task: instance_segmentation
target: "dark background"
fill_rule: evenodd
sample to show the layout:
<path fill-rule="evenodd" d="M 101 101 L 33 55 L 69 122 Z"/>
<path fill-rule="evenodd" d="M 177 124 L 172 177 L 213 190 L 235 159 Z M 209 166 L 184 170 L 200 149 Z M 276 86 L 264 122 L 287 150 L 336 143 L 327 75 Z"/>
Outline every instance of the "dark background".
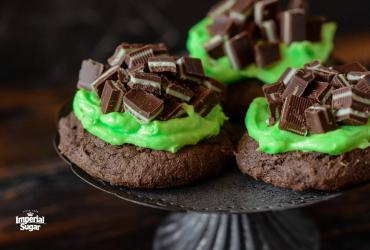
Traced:
<path fill-rule="evenodd" d="M 1 63 L 0 78 L 2 84 L 7 84 L 24 82 L 24 85 L 40 85 L 51 84 L 66 85 L 76 81 L 81 60 L 90 57 L 103 62 L 111 54 L 115 46 L 121 41 L 144 42 L 153 42 L 164 41 L 174 51 L 183 50 L 188 29 L 198 20 L 203 17 L 211 5 L 218 1 L 212 0 L 188 0 L 184 1 L 168 0 L 107 0 L 103 1 L 95 0 L 52 0 L 48 1 L 32 0 L 27 1 L 17 0 L 6 1 L 2 0 L 0 4 L 0 53 Z M 370 1 L 365 0 L 340 1 L 336 0 L 312 0 L 310 4 L 310 13 L 314 15 L 324 15 L 338 23 L 338 37 L 351 33 L 370 32 L 370 20 L 369 15 Z"/>
<path fill-rule="evenodd" d="M 167 214 L 166 212 L 129 203 L 95 189 L 79 180 L 56 154 L 52 145 L 56 130 L 57 115 L 62 105 L 66 103 L 74 92 L 81 60 L 90 57 L 103 62 L 111 54 L 117 44 L 123 41 L 142 42 L 166 42 L 173 52 L 184 50 L 185 39 L 188 28 L 201 18 L 215 1 L 207 0 L 128 0 L 124 1 L 110 0 L 52 0 L 48 1 L 24 0 L 0 0 L 0 193 L 0 249 L 22 250 L 43 249 L 118 249 L 133 250 L 150 249 L 154 230 Z M 303 209 L 317 224 L 321 233 L 322 250 L 370 250 L 370 186 L 368 185 L 335 199 L 310 206 Z M 370 0 L 341 1 L 337 0 L 313 0 L 311 4 L 311 14 L 327 14 L 328 19 L 336 21 L 339 27 L 334 54 L 347 61 L 363 59 L 370 59 Z M 23 232 L 15 223 L 15 217 L 26 209 L 35 209 L 46 218 L 47 224 L 38 232 Z"/>

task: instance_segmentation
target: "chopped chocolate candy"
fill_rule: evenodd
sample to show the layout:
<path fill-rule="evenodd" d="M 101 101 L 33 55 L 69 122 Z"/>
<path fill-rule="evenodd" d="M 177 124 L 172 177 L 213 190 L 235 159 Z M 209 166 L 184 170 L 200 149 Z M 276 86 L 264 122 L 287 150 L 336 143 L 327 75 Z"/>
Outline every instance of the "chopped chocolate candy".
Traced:
<path fill-rule="evenodd" d="M 168 51 L 167 46 L 163 43 L 160 43 L 156 44 L 151 44 L 149 45 L 152 49 L 155 56 L 161 56 L 168 55 Z"/>
<path fill-rule="evenodd" d="M 231 7 L 234 5 L 235 1 L 236 0 L 224 0 L 222 1 L 221 1 L 211 8 L 212 9 L 208 12 L 208 16 L 214 18 L 221 15 L 228 13 Z"/>
<path fill-rule="evenodd" d="M 266 20 L 273 19 L 275 18 L 279 10 L 279 1 L 277 0 L 262 0 L 256 2 L 254 8 L 254 15 L 255 23 L 260 24 L 264 21 Z"/>
<path fill-rule="evenodd" d="M 277 43 L 279 40 L 277 30 L 277 26 L 275 21 L 273 20 L 269 20 L 262 22 L 261 25 L 262 34 L 267 41 L 273 43 Z"/>
<path fill-rule="evenodd" d="M 294 41 L 302 41 L 306 39 L 306 19 L 304 10 L 300 9 L 294 9 L 286 11 L 285 11 L 280 14 L 280 29 L 281 33 L 280 37 L 283 43 L 289 44 Z"/>
<path fill-rule="evenodd" d="M 182 102 L 179 101 L 174 98 L 165 98 L 164 101 L 164 106 L 163 110 L 160 115 L 159 119 L 162 120 L 168 120 L 174 118 L 179 118 L 185 115 L 185 111 L 184 111 Z"/>
<path fill-rule="evenodd" d="M 339 72 L 335 70 L 324 66 L 317 60 L 312 62 L 311 62 L 304 65 L 304 69 L 307 70 L 312 71 L 317 80 L 325 81 L 326 82 L 330 82 L 334 76 L 338 74 Z"/>
<path fill-rule="evenodd" d="M 92 84 L 92 86 L 98 96 L 101 97 L 104 87 L 106 80 L 117 80 L 118 78 L 118 72 L 120 71 L 120 67 L 118 65 L 112 67 L 107 70 L 95 80 Z"/>
<path fill-rule="evenodd" d="M 323 25 L 325 21 L 325 17 L 319 16 L 315 16 L 317 17 L 309 17 L 307 20 L 306 28 L 306 32 L 307 40 L 316 42 L 317 41 L 321 41 L 321 39 L 322 25 Z"/>
<path fill-rule="evenodd" d="M 182 57 L 177 60 L 177 63 L 179 67 L 180 78 L 186 79 L 193 80 L 192 77 L 196 77 L 200 78 L 204 77 L 204 72 L 202 64 L 200 59 L 187 57 L 185 56 L 186 57 Z"/>
<path fill-rule="evenodd" d="M 135 72 L 130 72 L 130 77 L 131 75 L 130 81 L 128 84 L 129 87 L 135 89 L 139 89 L 154 93 L 160 94 L 161 92 L 161 86 L 162 78 L 156 74 L 134 71 Z"/>
<path fill-rule="evenodd" d="M 263 86 L 263 91 L 265 96 L 267 100 L 270 113 L 269 126 L 273 125 L 280 118 L 283 104 L 282 94 L 285 88 L 285 85 L 281 82 L 279 82 L 275 84 L 268 84 Z"/>
<path fill-rule="evenodd" d="M 246 20 L 251 14 L 253 9 L 253 7 L 255 0 L 236 0 L 233 6 L 230 8 L 229 15 L 235 22 L 239 24 L 243 24 Z"/>
<path fill-rule="evenodd" d="M 335 75 L 332 80 L 331 83 L 334 87 L 338 88 L 345 87 L 350 87 L 351 85 L 351 84 L 346 78 L 344 74 L 337 74 L 339 75 Z"/>
<path fill-rule="evenodd" d="M 148 67 L 150 72 L 157 73 L 175 73 L 177 72 L 177 68 L 175 58 L 170 56 L 158 56 L 156 57 L 152 57 L 148 59 Z"/>
<path fill-rule="evenodd" d="M 203 116 L 206 116 L 218 102 L 220 98 L 219 94 L 216 92 L 210 89 L 201 87 L 192 100 L 191 103 L 194 107 L 194 110 L 198 113 Z"/>
<path fill-rule="evenodd" d="M 327 102 L 330 98 L 331 97 L 333 88 L 331 84 L 330 84 L 326 82 L 314 81 L 310 84 L 309 89 L 309 93 L 307 96 L 308 98 L 313 100 L 318 103 L 327 103 Z"/>
<path fill-rule="evenodd" d="M 120 66 L 124 63 L 125 57 L 125 55 L 129 52 L 144 46 L 141 44 L 135 44 L 123 43 L 119 45 L 118 45 L 115 50 L 113 55 L 107 60 L 109 65 L 111 66 L 120 65 Z"/>
<path fill-rule="evenodd" d="M 334 69 L 338 71 L 343 74 L 347 74 L 354 71 L 361 72 L 366 72 L 367 70 L 362 64 L 358 62 L 353 62 L 355 63 L 348 63 L 343 65 L 335 66 L 334 65 Z"/>
<path fill-rule="evenodd" d="M 368 75 L 363 78 L 356 84 L 354 88 L 359 91 L 367 94 L 370 94 L 370 75 Z"/>
<path fill-rule="evenodd" d="M 302 9 L 307 10 L 307 4 L 306 0 L 290 0 L 288 6 L 289 9 Z"/>
<path fill-rule="evenodd" d="M 164 102 L 156 96 L 139 89 L 132 89 L 123 97 L 123 101 L 125 110 L 138 119 L 141 123 L 147 123 L 159 116 L 162 111 L 164 106 Z"/>
<path fill-rule="evenodd" d="M 212 23 L 207 27 L 209 32 L 212 36 L 217 35 L 226 36 L 233 35 L 237 30 L 237 28 L 235 24 L 231 18 L 227 16 L 217 16 Z"/>
<path fill-rule="evenodd" d="M 335 118 L 333 114 L 330 106 L 326 105 L 313 105 L 305 110 L 305 117 L 307 125 L 308 128 L 311 133 L 318 134 L 325 133 L 332 130 L 335 130 L 336 126 Z"/>
<path fill-rule="evenodd" d="M 101 98 L 101 100 L 100 104 L 102 113 L 107 114 L 105 113 L 116 112 L 123 112 L 123 97 L 125 93 L 123 90 L 122 83 L 110 80 L 107 80 L 105 83 Z"/>
<path fill-rule="evenodd" d="M 297 72 L 297 69 L 292 68 L 288 67 L 280 77 L 278 81 L 279 82 L 283 82 L 284 85 L 288 85 L 288 84 L 293 77 L 294 77 Z"/>
<path fill-rule="evenodd" d="M 122 68 L 119 68 L 117 72 L 117 76 L 118 80 L 124 83 L 128 83 L 130 79 L 130 78 L 129 74 L 127 70 Z"/>
<path fill-rule="evenodd" d="M 353 72 L 349 72 L 346 76 L 348 81 L 351 81 L 349 82 L 354 83 L 361 80 L 362 79 L 369 76 L 370 74 L 370 72 L 368 71 L 364 72 L 352 71 Z"/>
<path fill-rule="evenodd" d="M 352 87 L 343 87 L 333 91 L 332 104 L 333 108 L 337 109 L 346 108 L 351 108 L 355 110 L 362 111 L 370 111 L 370 94 L 362 92 Z"/>
<path fill-rule="evenodd" d="M 132 51 L 126 54 L 125 61 L 129 69 L 130 68 L 134 68 L 138 66 L 146 64 L 148 60 L 148 58 L 153 57 L 154 57 L 154 53 L 153 49 L 151 45 L 147 45 Z"/>
<path fill-rule="evenodd" d="M 289 131 L 301 135 L 307 135 L 307 130 L 305 116 L 305 110 L 313 104 L 309 99 L 303 97 L 299 97 L 294 95 L 290 95 L 285 101 L 283 105 L 282 112 L 279 124 L 279 128 L 283 130 Z"/>
<path fill-rule="evenodd" d="M 254 49 L 255 53 L 255 61 L 257 66 L 261 68 L 264 68 L 281 59 L 279 44 L 277 43 L 270 43 L 264 42 L 266 43 L 260 43 L 256 45 L 255 45 Z"/>
<path fill-rule="evenodd" d="M 363 112 L 365 111 L 358 110 L 351 108 L 343 108 L 338 110 L 337 111 L 336 116 L 337 122 L 347 125 L 363 125 L 367 124 L 369 116 L 369 112 Z"/>
<path fill-rule="evenodd" d="M 224 49 L 223 47 L 225 39 L 224 38 L 222 35 L 217 35 L 213 37 L 204 44 L 204 48 L 210 57 L 214 59 L 217 59 L 225 55 Z"/>
<path fill-rule="evenodd" d="M 81 67 L 79 74 L 79 79 L 77 85 L 78 88 L 87 89 L 85 90 L 91 91 L 93 90 L 92 83 L 102 74 L 104 69 L 104 65 L 100 63 L 90 59 L 83 61 Z"/>
<path fill-rule="evenodd" d="M 166 94 L 179 99 L 183 101 L 189 102 L 194 95 L 194 92 L 191 90 L 185 87 L 180 85 L 180 84 L 171 83 L 165 88 Z"/>
<path fill-rule="evenodd" d="M 253 54 L 253 50 L 251 37 L 249 33 L 247 32 L 242 32 L 235 36 L 231 39 L 225 42 L 224 47 L 225 54 L 226 54 L 231 65 L 233 69 L 239 70 L 245 67 L 251 63 L 252 63 L 254 58 Z"/>
<path fill-rule="evenodd" d="M 314 75 L 310 72 L 305 72 L 301 70 L 295 74 L 289 82 L 285 90 L 282 95 L 284 99 L 291 95 L 300 96 L 302 96 L 305 91 L 309 85 L 314 79 Z"/>
<path fill-rule="evenodd" d="M 209 77 L 205 77 L 204 82 L 203 80 L 203 85 L 212 90 L 219 93 L 225 93 L 226 91 L 226 85 L 221 83 L 214 79 Z"/>

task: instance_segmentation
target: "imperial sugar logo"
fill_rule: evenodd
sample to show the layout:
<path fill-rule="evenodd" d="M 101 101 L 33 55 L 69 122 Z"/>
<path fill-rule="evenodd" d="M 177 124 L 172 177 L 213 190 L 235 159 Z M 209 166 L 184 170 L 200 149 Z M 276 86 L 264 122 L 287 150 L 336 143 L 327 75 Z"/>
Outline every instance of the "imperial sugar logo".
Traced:
<path fill-rule="evenodd" d="M 41 226 L 46 224 L 44 216 L 39 216 L 38 211 L 36 210 L 26 210 L 22 211 L 23 215 L 21 216 L 16 216 L 16 224 L 19 225 L 20 225 L 20 231 L 28 231 L 30 232 L 35 231 L 39 231 L 41 227 Z"/>

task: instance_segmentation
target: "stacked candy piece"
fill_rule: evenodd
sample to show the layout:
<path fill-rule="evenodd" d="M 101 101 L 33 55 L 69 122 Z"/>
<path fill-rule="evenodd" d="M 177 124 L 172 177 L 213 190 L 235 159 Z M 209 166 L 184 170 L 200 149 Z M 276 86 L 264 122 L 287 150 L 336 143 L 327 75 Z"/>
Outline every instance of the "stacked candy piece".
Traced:
<path fill-rule="evenodd" d="M 326 19 L 320 16 L 310 17 L 306 15 L 306 5 L 304 0 L 294 0 L 290 2 L 287 10 L 281 12 L 281 1 L 277 0 L 225 0 L 220 2 L 210 10 L 207 16 L 213 20 L 208 27 L 208 31 L 210 38 L 204 45 L 204 47 L 210 57 L 216 59 L 226 55 L 232 67 L 237 70 L 242 69 L 254 62 L 258 67 L 263 68 L 268 66 L 281 59 L 279 43 L 289 44 L 295 41 L 321 41 L 321 28 Z"/>
<path fill-rule="evenodd" d="M 185 112 L 182 106 L 183 102 L 193 105 L 195 111 L 203 116 L 207 115 L 215 105 L 219 103 L 225 89 L 224 85 L 211 78 L 205 77 L 202 65 L 199 59 L 186 57 L 176 58 L 168 54 L 168 50 L 164 44 L 147 44 L 149 45 L 123 43 L 118 46 L 113 55 L 109 58 L 106 66 L 90 59 L 82 61 L 77 87 L 90 91 L 95 91 L 100 99 L 101 113 L 120 112 L 128 112 L 136 118 L 140 123 L 147 123 L 153 119 L 167 120 L 184 116 Z"/>
<path fill-rule="evenodd" d="M 267 100 L 270 113 L 269 125 L 272 125 L 279 120 L 279 128 L 288 131 L 301 135 L 320 133 L 324 133 L 335 129 L 339 125 L 363 125 L 367 123 L 370 116 L 370 72 L 363 66 L 359 62 L 332 67 L 325 67 L 317 61 L 305 64 L 304 68 L 298 69 L 288 68 L 275 84 L 263 86 L 264 94 Z"/>

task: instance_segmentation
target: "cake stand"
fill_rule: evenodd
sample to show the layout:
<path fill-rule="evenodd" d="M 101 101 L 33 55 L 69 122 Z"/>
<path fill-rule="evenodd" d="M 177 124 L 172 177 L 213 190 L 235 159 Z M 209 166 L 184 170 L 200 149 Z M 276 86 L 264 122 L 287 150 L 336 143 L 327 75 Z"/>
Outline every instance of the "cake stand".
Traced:
<path fill-rule="evenodd" d="M 345 192 L 333 192 L 313 191 L 296 192 L 288 189 L 278 188 L 244 175 L 240 172 L 234 164 L 225 167 L 218 176 L 201 182 L 186 186 L 164 189 L 133 189 L 117 186 L 113 186 L 108 183 L 89 175 L 73 163 L 58 150 L 59 134 L 54 139 L 54 147 L 58 154 L 70 167 L 73 173 L 87 183 L 100 190 L 116 196 L 124 200 L 142 205 L 175 212 L 166 218 L 156 231 L 153 244 L 153 250 L 276 250 L 308 250 L 319 249 L 320 242 L 318 229 L 313 221 L 302 213 L 299 208 L 340 196 Z M 65 116 L 71 111 L 71 107 L 67 104 L 60 113 L 59 118 Z"/>

